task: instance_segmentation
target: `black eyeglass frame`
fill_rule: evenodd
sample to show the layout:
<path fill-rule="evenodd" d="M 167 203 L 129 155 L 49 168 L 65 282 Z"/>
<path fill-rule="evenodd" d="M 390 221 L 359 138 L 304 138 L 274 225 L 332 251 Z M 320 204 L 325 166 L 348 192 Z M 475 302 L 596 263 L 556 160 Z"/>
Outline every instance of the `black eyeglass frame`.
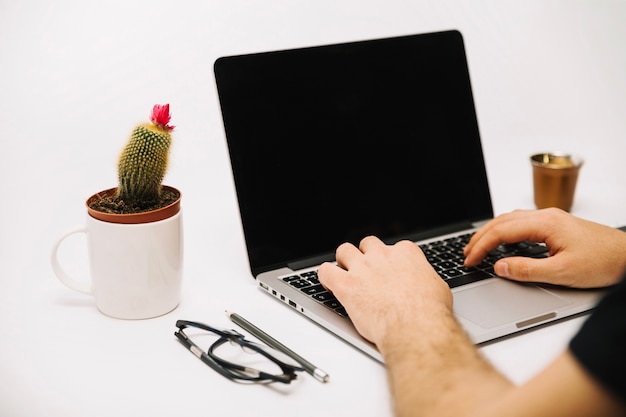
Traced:
<path fill-rule="evenodd" d="M 179 320 L 175 323 L 178 330 L 174 334 L 184 346 L 188 348 L 192 353 L 206 364 L 226 378 L 240 380 L 255 382 L 279 382 L 288 384 L 297 377 L 296 371 L 304 371 L 304 368 L 288 364 L 278 359 L 265 350 L 262 345 L 246 340 L 245 336 L 234 330 L 220 330 L 202 323 L 184 320 Z M 238 344 L 243 348 L 252 350 L 266 358 L 277 365 L 282 370 L 282 374 L 276 375 L 227 361 L 214 354 L 214 350 L 226 342 L 232 342 Z M 220 338 L 212 344 L 206 352 L 191 340 L 184 332 L 186 327 L 191 327 L 200 329 L 214 333 Z"/>

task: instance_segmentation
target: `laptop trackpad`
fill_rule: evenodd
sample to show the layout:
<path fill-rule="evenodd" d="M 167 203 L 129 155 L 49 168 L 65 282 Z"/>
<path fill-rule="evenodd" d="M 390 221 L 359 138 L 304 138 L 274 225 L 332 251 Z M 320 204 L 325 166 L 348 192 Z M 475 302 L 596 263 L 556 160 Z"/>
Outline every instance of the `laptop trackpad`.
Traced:
<path fill-rule="evenodd" d="M 535 285 L 518 283 L 500 279 L 487 282 L 483 285 L 454 292 L 454 312 L 459 315 L 485 328 L 490 328 L 508 324 L 515 324 L 521 328 L 528 324 L 532 324 L 555 316 L 556 310 L 571 303 L 569 301 Z"/>

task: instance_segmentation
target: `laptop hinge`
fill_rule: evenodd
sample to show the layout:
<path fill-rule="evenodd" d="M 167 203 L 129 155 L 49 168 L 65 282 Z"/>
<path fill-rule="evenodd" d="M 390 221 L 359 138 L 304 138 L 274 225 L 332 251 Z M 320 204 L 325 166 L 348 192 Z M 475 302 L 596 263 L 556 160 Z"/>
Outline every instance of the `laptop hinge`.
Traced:
<path fill-rule="evenodd" d="M 416 242 L 449 234 L 469 229 L 473 229 L 474 225 L 469 222 L 460 222 L 449 225 L 435 228 L 424 231 L 397 237 L 392 240 L 390 239 L 384 239 L 385 243 L 392 244 L 400 240 L 410 240 Z"/>
<path fill-rule="evenodd" d="M 327 254 L 321 255 L 310 258 L 305 259 L 287 263 L 287 266 L 294 271 L 303 269 L 318 265 L 324 262 L 334 261 L 335 257 L 334 253 L 329 253 Z"/>
<path fill-rule="evenodd" d="M 473 222 L 472 225 L 475 228 L 480 228 L 482 227 L 490 221 L 492 219 L 485 219 L 487 220 L 476 221 L 478 222 Z"/>

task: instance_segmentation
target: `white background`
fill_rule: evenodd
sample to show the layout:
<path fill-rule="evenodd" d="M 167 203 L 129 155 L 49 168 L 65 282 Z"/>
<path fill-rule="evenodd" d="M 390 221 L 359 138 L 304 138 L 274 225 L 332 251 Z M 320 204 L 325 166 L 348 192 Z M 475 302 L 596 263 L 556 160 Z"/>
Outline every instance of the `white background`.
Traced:
<path fill-rule="evenodd" d="M 234 415 L 336 415 L 383 416 L 391 413 L 383 367 L 258 291 L 248 269 L 212 71 L 213 63 L 219 56 L 458 28 L 464 34 L 483 145 L 496 214 L 533 206 L 529 154 L 546 150 L 566 150 L 584 157 L 573 214 L 615 226 L 626 224 L 626 139 L 626 3 L 622 0 L 455 0 L 177 1 L 0 1 L 0 202 L 0 415 L 13 416 L 202 415 L 224 412 Z M 55 278 L 49 264 L 49 251 L 56 236 L 85 219 L 84 201 L 90 194 L 116 185 L 116 159 L 133 126 L 146 120 L 154 103 L 170 103 L 175 127 L 170 170 L 165 182 L 182 189 L 185 224 L 185 273 L 182 305 L 171 314 L 147 321 L 118 321 L 99 314 L 92 299 L 67 289 Z M 176 318 L 204 321 L 217 326 L 232 326 L 223 315 L 224 309 L 236 310 L 331 374 L 331 383 L 323 385 L 306 375 L 290 386 L 242 386 L 223 379 L 183 349 L 172 335 Z M 480 348 L 513 381 L 524 382 L 560 352 L 583 320 L 577 318 Z M 67 241 L 61 254 L 69 273 L 87 275 L 85 241 L 78 237 Z"/>

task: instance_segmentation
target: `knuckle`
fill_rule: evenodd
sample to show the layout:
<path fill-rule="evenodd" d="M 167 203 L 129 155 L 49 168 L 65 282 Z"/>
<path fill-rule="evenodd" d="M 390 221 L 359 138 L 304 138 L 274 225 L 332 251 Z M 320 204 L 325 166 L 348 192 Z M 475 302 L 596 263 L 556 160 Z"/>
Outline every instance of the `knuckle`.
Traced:
<path fill-rule="evenodd" d="M 542 212 L 548 219 L 552 219 L 556 218 L 561 217 L 567 213 L 563 210 L 559 208 L 553 207 L 552 207 L 542 210 Z"/>
<path fill-rule="evenodd" d="M 396 243 L 395 246 L 406 249 L 412 249 L 413 247 L 417 247 L 417 246 L 414 242 L 407 240 L 401 240 Z"/>
<path fill-rule="evenodd" d="M 325 276 L 331 266 L 332 265 L 328 262 L 325 262 L 321 264 L 318 269 L 318 276 Z"/>
<path fill-rule="evenodd" d="M 348 242 L 343 242 L 345 243 L 340 244 L 337 248 L 336 252 L 337 254 L 344 251 L 354 245 Z"/>
<path fill-rule="evenodd" d="M 377 240 L 379 239 L 374 236 L 370 235 L 365 237 L 360 241 L 360 245 L 367 244 L 368 242 L 372 242 L 379 241 Z"/>

